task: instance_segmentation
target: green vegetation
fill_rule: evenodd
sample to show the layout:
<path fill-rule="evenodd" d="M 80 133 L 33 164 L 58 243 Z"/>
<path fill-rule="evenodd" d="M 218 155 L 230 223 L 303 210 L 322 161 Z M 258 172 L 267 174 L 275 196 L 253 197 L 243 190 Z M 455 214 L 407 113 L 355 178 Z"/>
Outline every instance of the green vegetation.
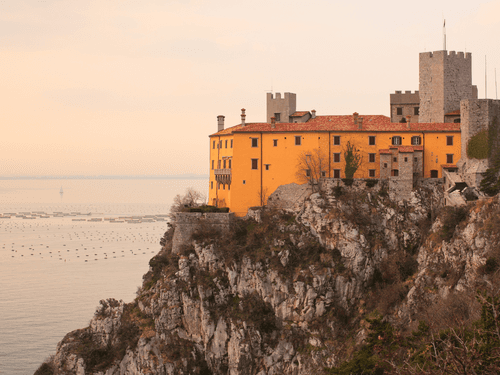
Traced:
<path fill-rule="evenodd" d="M 483 130 L 474 136 L 468 141 L 467 148 L 467 155 L 469 158 L 482 159 L 487 159 L 490 155 L 490 147 L 488 135 L 488 130 Z"/>
<path fill-rule="evenodd" d="M 362 159 L 360 152 L 355 147 L 355 145 L 348 141 L 346 147 L 344 151 L 345 167 L 345 175 L 346 179 L 352 179 L 354 176 L 361 163 Z"/>

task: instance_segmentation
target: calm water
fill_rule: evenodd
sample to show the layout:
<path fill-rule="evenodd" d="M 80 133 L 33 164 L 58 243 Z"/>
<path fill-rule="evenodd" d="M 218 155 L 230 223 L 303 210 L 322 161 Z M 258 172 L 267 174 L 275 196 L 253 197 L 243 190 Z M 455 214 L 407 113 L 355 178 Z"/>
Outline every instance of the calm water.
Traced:
<path fill-rule="evenodd" d="M 137 289 L 142 283 L 142 275 L 147 272 L 149 259 L 160 250 L 159 241 L 166 229 L 165 216 L 175 195 L 184 192 L 188 186 L 205 193 L 208 187 L 208 180 L 0 180 L 0 222 L 0 374 L 32 374 L 47 356 L 55 353 L 56 345 L 67 332 L 87 326 L 100 300 L 112 297 L 129 302 L 133 300 Z"/>

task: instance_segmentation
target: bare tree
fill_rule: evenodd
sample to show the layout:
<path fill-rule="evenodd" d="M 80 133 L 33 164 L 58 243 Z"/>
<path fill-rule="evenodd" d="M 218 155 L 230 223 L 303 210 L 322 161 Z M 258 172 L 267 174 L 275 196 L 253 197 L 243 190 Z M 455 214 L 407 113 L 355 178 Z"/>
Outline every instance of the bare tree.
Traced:
<path fill-rule="evenodd" d="M 173 199 L 173 203 L 170 209 L 170 217 L 172 220 L 176 213 L 179 212 L 186 208 L 202 206 L 206 201 L 206 196 L 192 187 L 188 187 L 186 190 L 184 195 L 177 194 Z"/>
<path fill-rule="evenodd" d="M 328 159 L 324 153 L 320 149 L 316 148 L 311 151 L 305 151 L 300 154 L 298 158 L 296 176 L 299 181 L 303 183 L 310 183 L 313 193 L 319 190 L 318 184 L 321 177 L 325 177 L 328 169 Z"/>

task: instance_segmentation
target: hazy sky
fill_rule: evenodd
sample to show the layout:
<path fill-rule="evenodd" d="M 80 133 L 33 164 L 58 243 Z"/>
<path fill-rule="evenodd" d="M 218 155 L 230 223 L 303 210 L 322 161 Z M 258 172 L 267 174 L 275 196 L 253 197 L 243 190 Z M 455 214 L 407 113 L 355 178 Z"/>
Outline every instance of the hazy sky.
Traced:
<path fill-rule="evenodd" d="M 418 90 L 418 52 L 442 50 L 442 23 L 446 17 L 448 50 L 473 52 L 473 83 L 477 85 L 481 99 L 485 94 L 484 58 L 488 61 L 488 97 L 495 98 L 495 66 L 500 71 L 500 0 L 490 1 L 425 0 L 415 1 L 364 1 L 286 0 L 135 1 L 117 0 L 0 0 L 0 81 L 1 89 L 0 122 L 1 126 L 0 175 L 147 174 L 208 173 L 208 135 L 217 131 L 217 114 L 226 115 L 226 126 L 238 124 L 241 107 L 247 108 L 247 122 L 265 121 L 265 91 L 297 93 L 297 110 L 317 109 L 317 114 L 389 114 L 389 94 L 395 90 Z"/>

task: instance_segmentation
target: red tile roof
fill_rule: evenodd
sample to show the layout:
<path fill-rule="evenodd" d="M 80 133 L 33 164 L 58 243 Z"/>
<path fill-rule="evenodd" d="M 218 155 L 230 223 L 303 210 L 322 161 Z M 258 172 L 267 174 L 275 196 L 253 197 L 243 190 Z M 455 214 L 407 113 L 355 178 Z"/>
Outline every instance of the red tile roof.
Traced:
<path fill-rule="evenodd" d="M 414 148 L 411 146 L 403 146 L 399 147 L 399 152 L 402 153 L 412 153 L 414 152 Z"/>
<path fill-rule="evenodd" d="M 309 113 L 308 111 L 299 111 L 294 113 L 289 117 L 301 117 Z"/>
<path fill-rule="evenodd" d="M 449 116 L 460 115 L 460 110 L 457 110 L 450 112 L 446 114 L 445 115 L 445 116 Z"/>
<path fill-rule="evenodd" d="M 224 135 L 239 132 L 311 132 L 315 131 L 350 132 L 355 132 L 359 131 L 368 132 L 443 132 L 460 132 L 460 123 L 410 123 L 408 128 L 408 123 L 391 123 L 389 117 L 381 115 L 370 115 L 358 116 L 363 119 L 362 128 L 358 130 L 358 125 L 354 124 L 353 115 L 335 115 L 333 116 L 319 116 L 304 123 L 276 123 L 274 128 L 268 123 L 247 123 L 245 127 L 238 125 L 226 129 L 212 135 Z"/>
<path fill-rule="evenodd" d="M 447 169 L 453 168 L 457 168 L 457 166 L 453 164 L 442 164 L 441 167 Z"/>
<path fill-rule="evenodd" d="M 382 154 L 392 154 L 392 152 L 388 149 L 379 149 L 379 153 Z"/>

